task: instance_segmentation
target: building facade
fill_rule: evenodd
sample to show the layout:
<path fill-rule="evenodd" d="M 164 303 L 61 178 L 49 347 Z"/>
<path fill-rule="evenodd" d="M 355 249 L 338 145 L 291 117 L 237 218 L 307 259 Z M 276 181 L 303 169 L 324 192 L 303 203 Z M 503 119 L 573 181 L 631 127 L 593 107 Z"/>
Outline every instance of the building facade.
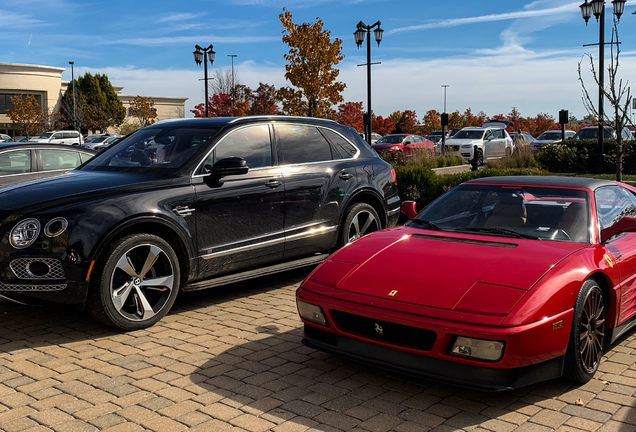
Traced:
<path fill-rule="evenodd" d="M 17 128 L 6 114 L 6 110 L 14 107 L 10 97 L 26 94 L 34 95 L 38 104 L 45 113 L 54 113 L 59 111 L 62 97 L 70 83 L 62 81 L 62 74 L 66 69 L 56 67 L 33 65 L 0 63 L 0 133 L 8 134 L 13 137 L 18 135 Z M 185 103 L 187 98 L 164 97 L 158 96 L 143 96 L 152 100 L 157 114 L 157 121 L 167 119 L 185 117 Z M 126 109 L 126 117 L 124 124 L 136 121 L 130 109 L 130 104 L 137 95 L 123 95 L 123 87 L 112 86 Z M 111 128 L 110 132 L 118 132 L 117 128 Z"/>

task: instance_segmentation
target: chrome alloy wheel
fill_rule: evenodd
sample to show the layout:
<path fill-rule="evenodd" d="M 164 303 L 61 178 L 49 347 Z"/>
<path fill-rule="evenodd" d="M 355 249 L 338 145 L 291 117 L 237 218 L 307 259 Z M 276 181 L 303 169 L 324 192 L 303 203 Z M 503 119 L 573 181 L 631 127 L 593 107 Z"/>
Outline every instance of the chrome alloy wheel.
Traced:
<path fill-rule="evenodd" d="M 110 279 L 110 299 L 115 310 L 124 318 L 131 321 L 147 321 L 162 311 L 171 297 L 171 293 L 176 289 L 175 282 L 175 270 L 170 258 L 163 249 L 156 245 L 150 244 L 138 244 L 129 249 L 119 258 L 114 267 Z"/>
<path fill-rule="evenodd" d="M 347 241 L 348 243 L 358 239 L 365 235 L 380 229 L 380 224 L 377 215 L 371 206 L 367 206 L 368 208 L 361 209 L 354 214 L 348 225 L 347 232 Z"/>

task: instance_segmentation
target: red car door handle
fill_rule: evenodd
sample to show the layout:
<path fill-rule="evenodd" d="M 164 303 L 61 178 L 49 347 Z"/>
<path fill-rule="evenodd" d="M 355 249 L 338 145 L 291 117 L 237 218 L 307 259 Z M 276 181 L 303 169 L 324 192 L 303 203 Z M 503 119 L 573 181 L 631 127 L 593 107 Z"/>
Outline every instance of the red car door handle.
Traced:
<path fill-rule="evenodd" d="M 277 180 L 269 180 L 266 184 L 267 187 L 274 189 L 282 185 L 282 182 L 281 182 Z"/>
<path fill-rule="evenodd" d="M 340 178 L 344 180 L 348 180 L 352 178 L 353 176 L 353 175 L 345 171 L 340 174 Z"/>

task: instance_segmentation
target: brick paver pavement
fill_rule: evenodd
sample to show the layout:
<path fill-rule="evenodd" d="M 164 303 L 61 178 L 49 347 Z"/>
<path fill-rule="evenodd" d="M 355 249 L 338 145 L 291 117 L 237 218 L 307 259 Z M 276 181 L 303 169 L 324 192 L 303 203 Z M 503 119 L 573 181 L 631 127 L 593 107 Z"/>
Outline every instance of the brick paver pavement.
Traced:
<path fill-rule="evenodd" d="M 323 431 L 480 431 L 517 432 L 572 431 L 636 431 L 636 341 L 631 334 L 614 345 L 606 355 L 596 379 L 579 388 L 559 379 L 505 393 L 483 393 L 401 376 L 315 351 L 301 345 L 301 324 L 296 315 L 294 291 L 307 270 L 180 296 L 171 314 L 150 329 L 126 333 L 114 332 L 93 322 L 84 312 L 63 306 L 28 307 L 0 301 L 0 431 L 186 431 Z"/>

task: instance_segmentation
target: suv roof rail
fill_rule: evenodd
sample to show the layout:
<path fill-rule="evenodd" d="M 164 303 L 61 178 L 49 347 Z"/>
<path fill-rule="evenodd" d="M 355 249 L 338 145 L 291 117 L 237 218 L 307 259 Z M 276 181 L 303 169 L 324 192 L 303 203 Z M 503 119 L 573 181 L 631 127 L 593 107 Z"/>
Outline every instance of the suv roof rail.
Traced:
<path fill-rule="evenodd" d="M 330 122 L 335 123 L 339 123 L 336 121 L 331 119 L 315 117 L 301 116 L 296 116 L 274 115 L 255 115 L 251 116 L 236 117 L 228 123 L 235 123 L 252 119 L 279 119 L 277 120 L 285 119 L 310 119 L 314 120 Z"/>

